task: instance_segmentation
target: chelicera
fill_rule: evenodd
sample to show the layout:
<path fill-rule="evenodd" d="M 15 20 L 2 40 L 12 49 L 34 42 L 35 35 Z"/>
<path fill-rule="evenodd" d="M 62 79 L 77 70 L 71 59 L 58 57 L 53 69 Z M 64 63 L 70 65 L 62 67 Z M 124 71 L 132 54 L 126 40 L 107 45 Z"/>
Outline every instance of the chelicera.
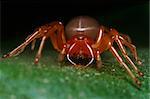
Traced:
<path fill-rule="evenodd" d="M 27 37 L 25 41 L 19 46 L 15 49 L 9 53 L 3 56 L 3 58 L 7 58 L 20 54 L 24 49 L 27 45 L 31 43 L 32 45 L 31 49 L 33 50 L 37 39 L 41 39 L 41 43 L 34 62 L 36 64 L 38 63 L 41 56 L 42 49 L 46 39 L 50 39 L 55 50 L 56 50 L 60 53 L 58 59 L 59 61 L 63 61 L 65 57 L 66 57 L 69 62 L 75 66 L 82 65 L 88 66 L 94 62 L 92 61 L 96 61 L 96 68 L 100 68 L 102 64 L 100 54 L 107 50 L 111 52 L 117 60 L 126 70 L 129 75 L 134 81 L 137 85 L 141 85 L 141 82 L 135 76 L 131 71 L 117 51 L 114 47 L 113 45 L 115 42 L 118 46 L 123 56 L 126 60 L 132 67 L 135 72 L 140 76 L 143 76 L 143 74 L 135 65 L 135 64 L 129 57 L 124 46 L 127 46 L 130 50 L 135 60 L 138 64 L 142 64 L 137 55 L 136 47 L 131 43 L 131 38 L 130 40 L 129 36 L 123 34 L 119 34 L 117 30 L 113 28 L 108 28 L 99 24 L 96 20 L 90 17 L 86 16 L 79 16 L 74 18 L 67 24 L 65 28 L 64 27 L 62 23 L 58 21 L 55 21 L 49 24 L 44 25 L 36 29 L 34 33 Z"/>

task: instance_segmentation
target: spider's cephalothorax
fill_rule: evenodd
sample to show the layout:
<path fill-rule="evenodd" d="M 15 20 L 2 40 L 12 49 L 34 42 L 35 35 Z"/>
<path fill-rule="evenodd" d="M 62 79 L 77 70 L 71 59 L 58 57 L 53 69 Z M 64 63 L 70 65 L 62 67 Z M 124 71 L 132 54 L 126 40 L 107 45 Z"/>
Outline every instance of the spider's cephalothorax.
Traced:
<path fill-rule="evenodd" d="M 138 57 L 137 53 L 136 48 L 131 42 L 129 36 L 123 34 L 119 34 L 117 30 L 112 28 L 107 28 L 101 25 L 94 19 L 90 17 L 86 16 L 78 16 L 69 21 L 65 29 L 61 22 L 55 21 L 49 24 L 50 25 L 45 25 L 40 27 L 32 34 L 28 37 L 27 38 L 24 43 L 23 43 L 15 49 L 9 53 L 3 56 L 3 58 L 9 58 L 9 57 L 17 55 L 22 52 L 27 45 L 31 43 L 32 45 L 31 49 L 33 50 L 35 45 L 36 40 L 40 38 L 41 39 L 41 43 L 34 62 L 36 64 L 38 63 L 41 56 L 41 54 L 45 40 L 50 38 L 54 48 L 55 49 L 60 53 L 58 57 L 59 61 L 63 61 L 65 56 L 66 58 L 67 56 L 68 61 L 74 65 L 74 66 L 83 65 L 88 66 L 94 62 L 92 61 L 96 61 L 97 67 L 98 68 L 100 68 L 102 64 L 100 56 L 100 54 L 107 50 L 111 52 L 120 64 L 125 68 L 127 72 L 135 82 L 137 85 L 141 85 L 140 81 L 139 81 L 131 71 L 117 51 L 113 46 L 115 42 L 118 46 L 123 56 L 132 67 L 136 73 L 140 76 L 143 76 L 143 73 L 136 67 L 134 62 L 132 61 L 128 55 L 124 46 L 124 45 L 128 47 L 133 55 L 133 56 L 135 60 L 138 64 L 142 64 Z"/>

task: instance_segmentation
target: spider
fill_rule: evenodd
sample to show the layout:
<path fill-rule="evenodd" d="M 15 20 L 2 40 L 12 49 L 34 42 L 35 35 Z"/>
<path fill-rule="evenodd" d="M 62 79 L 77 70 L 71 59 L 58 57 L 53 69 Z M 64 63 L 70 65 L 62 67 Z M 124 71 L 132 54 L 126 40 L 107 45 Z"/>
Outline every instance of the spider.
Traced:
<path fill-rule="evenodd" d="M 124 34 L 119 33 L 116 29 L 112 28 L 108 28 L 99 24 L 97 20 L 88 16 L 78 16 L 69 21 L 69 22 L 64 29 L 64 25 L 60 21 L 55 21 L 49 24 L 44 25 L 36 29 L 34 33 L 28 36 L 22 44 L 7 54 L 6 54 L 1 58 L 7 58 L 20 54 L 24 50 L 27 45 L 31 43 L 32 44 L 31 49 L 34 50 L 36 39 L 41 39 L 40 47 L 39 48 L 35 58 L 34 63 L 36 64 L 38 63 L 41 56 L 42 49 L 46 39 L 50 39 L 55 50 L 59 52 L 58 60 L 61 62 L 62 61 L 63 61 L 65 57 L 69 62 L 75 66 L 81 65 L 88 66 L 95 61 L 96 61 L 96 68 L 100 68 L 102 64 L 100 54 L 107 50 L 110 51 L 120 64 L 120 65 L 124 67 L 127 72 L 134 82 L 140 87 L 141 83 L 137 78 L 131 71 L 117 51 L 112 44 L 116 43 L 120 49 L 121 53 L 126 60 L 132 67 L 136 73 L 140 76 L 143 76 L 143 74 L 135 65 L 135 64 L 129 57 L 124 46 L 127 46 L 130 50 L 136 62 L 137 62 L 140 66 L 141 62 L 138 57 L 137 53 L 136 48 L 131 42 L 131 41 L 130 37 Z"/>

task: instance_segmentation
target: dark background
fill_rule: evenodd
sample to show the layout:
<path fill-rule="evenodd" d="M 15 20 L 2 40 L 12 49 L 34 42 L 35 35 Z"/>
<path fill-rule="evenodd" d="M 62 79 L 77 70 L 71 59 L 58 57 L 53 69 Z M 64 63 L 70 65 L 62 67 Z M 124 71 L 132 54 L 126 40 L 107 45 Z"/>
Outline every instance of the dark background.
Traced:
<path fill-rule="evenodd" d="M 148 0 L 147 1 L 142 0 L 138 1 L 138 0 L 134 1 L 128 0 L 130 1 L 122 0 L 118 1 L 112 0 L 101 0 L 93 1 L 95 0 L 79 1 L 81 0 L 67 1 L 55 0 L 50 2 L 32 1 L 23 1 L 19 0 L 21 1 L 1 1 L 1 41 L 4 42 L 9 42 L 14 41 L 17 45 L 23 42 L 26 37 L 33 32 L 35 28 L 47 23 L 49 23 L 56 20 L 63 22 L 65 26 L 69 20 L 75 16 L 82 15 L 86 15 L 91 16 L 95 18 L 102 24 L 109 27 L 113 27 L 117 29 L 120 32 L 130 35 L 135 45 L 144 47 L 149 45 L 149 4 Z"/>

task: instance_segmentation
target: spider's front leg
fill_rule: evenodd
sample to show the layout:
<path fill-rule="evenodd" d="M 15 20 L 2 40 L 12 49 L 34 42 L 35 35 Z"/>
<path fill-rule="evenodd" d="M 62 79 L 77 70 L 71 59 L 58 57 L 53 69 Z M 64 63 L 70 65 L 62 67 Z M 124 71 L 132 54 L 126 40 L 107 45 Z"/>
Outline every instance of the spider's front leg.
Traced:
<path fill-rule="evenodd" d="M 63 46 L 62 47 L 63 43 L 67 42 L 66 41 L 64 35 L 64 27 L 61 22 L 56 22 L 58 21 L 54 22 L 53 22 L 49 24 L 47 24 L 43 26 L 42 26 L 35 31 L 37 32 L 35 32 L 26 38 L 26 40 L 19 46 L 7 54 L 6 54 L 1 58 L 9 58 L 16 55 L 20 54 L 22 51 L 23 53 L 23 51 L 28 44 L 32 43 L 32 45 L 31 49 L 33 50 L 34 48 L 36 39 L 42 39 L 40 45 L 39 49 L 36 55 L 34 63 L 36 64 L 38 63 L 41 56 L 41 53 L 46 39 L 49 38 L 50 38 L 55 49 L 60 52 L 62 50 Z"/>

